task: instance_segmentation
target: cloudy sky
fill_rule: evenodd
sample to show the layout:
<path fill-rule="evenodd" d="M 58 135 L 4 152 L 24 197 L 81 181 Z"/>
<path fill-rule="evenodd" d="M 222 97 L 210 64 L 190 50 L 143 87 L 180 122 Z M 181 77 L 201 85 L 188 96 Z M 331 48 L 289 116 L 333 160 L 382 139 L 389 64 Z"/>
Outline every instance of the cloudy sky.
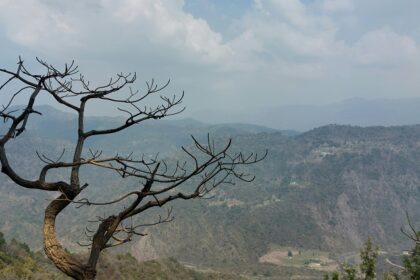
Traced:
<path fill-rule="evenodd" d="M 369 98 L 399 98 L 420 96 L 420 27 L 418 16 L 420 0 L 223 0 L 75 0 L 71 1 L 39 0 L 0 0 L 0 60 L 2 68 L 14 68 L 19 54 L 30 64 L 36 56 L 58 65 L 75 59 L 83 73 L 94 82 L 105 82 L 112 75 L 118 72 L 136 71 L 138 75 L 137 86 L 142 89 L 145 81 L 154 78 L 163 83 L 169 78 L 172 82 L 168 92 L 172 94 L 185 90 L 186 116 L 199 116 L 205 112 L 217 112 L 228 121 L 230 113 L 253 111 L 289 104 L 326 104 L 354 97 Z M 107 114 L 102 109 L 97 109 L 99 113 Z"/>

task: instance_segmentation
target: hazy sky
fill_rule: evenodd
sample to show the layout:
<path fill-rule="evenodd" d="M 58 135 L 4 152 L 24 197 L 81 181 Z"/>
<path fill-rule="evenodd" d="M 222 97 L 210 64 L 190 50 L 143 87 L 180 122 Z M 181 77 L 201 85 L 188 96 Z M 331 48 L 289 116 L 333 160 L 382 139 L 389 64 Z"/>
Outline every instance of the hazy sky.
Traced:
<path fill-rule="evenodd" d="M 186 92 L 185 104 L 188 108 L 185 116 L 191 115 L 214 108 L 222 113 L 240 110 L 255 110 L 287 104 L 306 103 L 326 104 L 352 97 L 375 98 L 396 98 L 420 96 L 420 26 L 418 16 L 420 1 L 416 0 L 175 0 L 74 0 L 70 1 L 44 0 L 0 0 L 0 67 L 14 68 L 19 54 L 29 63 L 37 56 L 57 65 L 75 59 L 83 73 L 94 82 L 103 82 L 117 72 L 136 71 L 138 75 L 138 88 L 144 88 L 144 81 L 154 78 L 162 82 L 171 77 L 172 83 L 167 93 Z"/>

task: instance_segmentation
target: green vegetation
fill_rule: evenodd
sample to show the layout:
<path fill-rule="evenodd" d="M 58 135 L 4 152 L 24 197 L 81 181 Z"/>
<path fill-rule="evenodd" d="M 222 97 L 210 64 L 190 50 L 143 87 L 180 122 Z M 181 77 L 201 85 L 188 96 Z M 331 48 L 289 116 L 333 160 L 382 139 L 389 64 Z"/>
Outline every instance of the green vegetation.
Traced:
<path fill-rule="evenodd" d="M 313 250 L 330 252 L 334 259 L 348 252 L 356 252 L 369 234 L 375 236 L 375 241 L 383 250 L 400 253 L 411 245 L 399 232 L 405 216 L 405 209 L 416 216 L 420 208 L 420 169 L 418 143 L 420 136 L 420 126 L 362 128 L 347 126 L 326 126 L 293 137 L 256 127 L 240 127 L 230 126 L 209 129 L 223 141 L 228 136 L 233 136 L 236 150 L 253 151 L 263 151 L 268 148 L 269 154 L 266 160 L 251 170 L 258 177 L 252 185 L 246 186 L 239 184 L 216 191 L 212 200 L 197 201 L 180 206 L 176 202 L 173 211 L 175 219 L 172 223 L 146 229 L 147 236 L 136 242 L 129 243 L 123 250 L 130 251 L 136 258 L 163 257 L 170 256 L 195 266 L 230 272 L 239 272 L 262 277 L 271 273 L 272 277 L 298 274 L 297 268 L 258 264 L 258 260 L 275 246 L 302 248 L 302 252 Z M 35 191 L 22 191 L 0 174 L 0 229 L 8 239 L 14 237 L 27 243 L 31 249 L 41 250 L 42 214 L 50 197 Z M 133 151 L 148 156 L 160 148 L 162 157 L 178 158 L 173 152 L 176 147 L 189 143 L 187 135 L 191 133 L 203 139 L 210 126 L 188 120 L 171 122 L 145 124 L 141 134 L 129 134 L 121 136 L 133 140 L 122 148 L 118 136 L 107 142 L 99 138 L 89 145 L 110 154 L 116 151 Z M 19 166 L 28 177 L 35 178 L 39 167 L 36 158 L 35 149 L 53 158 L 66 148 L 65 160 L 73 148 L 70 140 L 72 136 L 65 133 L 68 115 L 50 118 L 46 114 L 28 127 L 28 137 L 15 140 L 23 143 L 10 144 L 11 164 Z M 93 206 L 65 210 L 59 222 L 74 225 L 69 229 L 59 228 L 59 234 L 66 246 L 84 237 L 82 233 L 86 225 L 80 225 L 76 217 L 80 216 L 83 221 L 104 213 L 100 207 Z M 111 191 L 133 189 L 136 182 L 121 183 L 108 173 L 100 173 L 92 167 L 83 174 L 84 181 L 90 181 L 90 187 L 86 190 L 100 202 Z M 42 123 L 49 118 L 62 132 L 54 134 L 50 129 L 49 139 L 43 141 L 36 135 L 48 132 L 49 123 Z M 108 126 L 114 120 L 105 118 L 91 118 L 92 126 Z M 142 222 L 154 221 L 161 213 L 156 211 L 150 215 L 142 217 Z M 297 254 L 293 253 L 293 262 L 299 259 Z M 57 172 L 51 175 L 57 177 L 64 175 Z M 81 248 L 75 247 L 71 251 L 80 252 Z M 160 131 L 169 132 L 163 136 L 159 136 Z M 315 270 L 309 270 L 305 275 L 312 274 Z M 9 222 L 18 219 L 19 224 Z"/>
<path fill-rule="evenodd" d="M 343 270 L 343 280 L 356 280 L 357 271 L 355 267 L 351 265 L 344 265 Z"/>
<path fill-rule="evenodd" d="M 41 253 L 35 253 L 31 252 L 26 244 L 20 243 L 13 239 L 8 243 L 2 238 L 2 233 L 0 233 L 0 279 L 40 279 L 65 279 L 60 272 L 54 271 L 47 261 L 42 255 Z"/>
<path fill-rule="evenodd" d="M 369 238 L 366 242 L 360 253 L 361 262 L 359 266 L 360 270 L 358 272 L 355 265 L 344 264 L 341 268 L 341 273 L 337 271 L 331 273 L 331 278 L 329 274 L 324 274 L 324 280 L 334 279 L 349 280 L 373 280 L 377 279 L 376 272 L 377 272 L 378 256 L 379 248 L 373 244 L 371 239 Z M 384 272 L 383 277 L 384 280 L 420 280 L 420 246 L 417 239 L 416 240 L 413 248 L 408 255 L 404 255 L 402 259 L 403 266 L 400 266 L 398 271 L 388 271 Z M 418 232 L 415 236 L 419 236 Z"/>
<path fill-rule="evenodd" d="M 384 280 L 399 280 L 401 279 L 399 275 L 397 273 L 393 272 L 386 272 L 384 275 Z"/>
<path fill-rule="evenodd" d="M 416 241 L 414 247 L 409 253 L 409 255 L 403 257 L 403 263 L 406 270 L 404 271 L 404 275 L 408 276 L 410 280 L 420 280 L 420 244 L 418 240 L 417 243 Z M 420 231 L 418 234 L 417 232 L 417 236 L 420 236 Z"/>
<path fill-rule="evenodd" d="M 376 279 L 376 272 L 375 268 L 376 264 L 376 260 L 378 256 L 378 251 L 379 251 L 378 247 L 373 245 L 371 238 L 369 237 L 365 244 L 364 248 L 361 251 L 360 256 L 362 261 L 360 265 L 360 269 L 361 273 L 365 276 L 361 279 L 368 280 L 372 280 Z"/>
<path fill-rule="evenodd" d="M 339 280 L 340 278 L 343 280 L 376 280 L 376 264 L 379 250 L 378 247 L 373 244 L 371 238 L 369 237 L 360 252 L 361 263 L 359 264 L 360 271 L 358 272 L 355 266 L 346 264 L 343 265 L 342 269 L 341 274 L 337 271 L 333 272 L 331 278 Z M 325 279 L 329 279 L 328 273 L 325 277 Z"/>
<path fill-rule="evenodd" d="M 246 279 L 240 276 L 225 274 L 214 272 L 200 272 L 184 266 L 172 258 L 140 263 L 133 257 L 129 254 L 105 254 L 100 260 L 99 267 L 98 280 L 120 279 L 129 280 L 143 279 L 146 280 L 176 280 L 180 279 L 191 280 L 243 280 Z M 17 279 L 29 279 L 33 280 L 50 279 L 54 280 L 69 279 L 56 269 L 42 253 L 35 253 L 31 252 L 26 244 L 20 243 L 13 239 L 8 243 L 4 240 L 0 231 L 0 279 L 6 279 L 10 280 Z"/>
<path fill-rule="evenodd" d="M 179 280 L 177 279 L 194 280 L 246 280 L 243 277 L 235 275 L 225 274 L 214 272 L 200 272 L 184 266 L 172 258 L 159 260 L 149 261 L 139 264 L 137 260 L 129 254 L 108 255 L 110 254 L 104 256 L 100 261 L 97 280 L 119 279 L 134 280 L 138 279 L 151 280 Z"/>

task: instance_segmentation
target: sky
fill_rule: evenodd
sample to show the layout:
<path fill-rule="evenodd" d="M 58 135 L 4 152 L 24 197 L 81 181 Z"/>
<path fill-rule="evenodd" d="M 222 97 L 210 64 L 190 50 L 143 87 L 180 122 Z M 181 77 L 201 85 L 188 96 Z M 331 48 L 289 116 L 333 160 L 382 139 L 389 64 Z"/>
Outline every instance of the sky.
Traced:
<path fill-rule="evenodd" d="M 418 20 L 419 0 L 161 0 L 0 0 L 0 68 L 14 69 L 19 55 L 36 71 L 35 56 L 59 66 L 74 59 L 82 73 L 95 84 L 106 83 L 113 74 L 124 72 L 137 72 L 137 88 L 144 90 L 145 82 L 153 78 L 162 84 L 171 78 L 171 83 L 166 92 L 170 95 L 185 92 L 184 104 L 187 108 L 183 116 L 211 119 L 215 113 L 218 120 L 237 121 L 238 112 L 244 116 L 248 111 L 256 115 L 266 109 L 289 104 L 328 104 L 355 97 L 370 99 L 420 97 L 420 25 Z M 107 107 L 91 108 L 93 114 L 115 114 Z"/>

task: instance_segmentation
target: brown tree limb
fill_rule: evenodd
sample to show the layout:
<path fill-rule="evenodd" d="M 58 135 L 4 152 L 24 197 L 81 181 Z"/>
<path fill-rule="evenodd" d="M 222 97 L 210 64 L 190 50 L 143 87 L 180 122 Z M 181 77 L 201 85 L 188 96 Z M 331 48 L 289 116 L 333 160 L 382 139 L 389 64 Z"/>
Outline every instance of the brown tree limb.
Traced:
<path fill-rule="evenodd" d="M 27 188 L 58 192 L 59 196 L 50 202 L 45 211 L 44 224 L 44 249 L 46 254 L 62 272 L 75 279 L 94 279 L 96 274 L 96 266 L 102 250 L 129 242 L 135 236 L 145 236 L 138 229 L 173 221 L 172 209 L 167 211 L 167 216 L 161 217 L 155 222 L 138 224 L 133 223 L 134 217 L 153 207 L 163 207 L 168 203 L 178 199 L 187 200 L 197 198 L 208 198 L 208 194 L 215 188 L 224 184 L 233 184 L 235 179 L 249 183 L 255 178 L 237 168 L 264 160 L 266 155 L 231 153 L 231 140 L 224 146 L 218 149 L 209 134 L 205 145 L 192 136 L 193 145 L 189 147 L 182 147 L 186 160 L 174 162 L 172 169 L 166 160 L 136 158 L 132 155 L 103 157 L 102 152 L 89 150 L 90 155 L 85 156 L 85 142 L 89 137 L 116 133 L 148 120 L 164 118 L 181 113 L 185 108 L 181 107 L 184 95 L 160 96 L 161 104 L 150 108 L 142 104 L 151 96 L 157 94 L 168 87 L 170 81 L 159 87 L 154 80 L 146 83 L 147 88 L 143 94 L 130 87 L 136 80 L 136 74 L 118 74 L 102 85 L 93 87 L 87 79 L 79 73 L 78 68 L 73 61 L 60 70 L 37 57 L 37 61 L 45 72 L 33 74 L 19 57 L 17 71 L 0 69 L 0 75 L 5 75 L 6 79 L 0 86 L 0 96 L 9 90 L 11 83 L 21 84 L 20 90 L 10 92 L 10 97 L 0 109 L 0 117 L 6 127 L 4 135 L 0 136 L 0 155 L 1 171 L 18 185 Z M 34 105 L 41 92 L 48 94 L 57 104 L 71 109 L 77 113 L 77 138 L 72 153 L 72 159 L 66 162 L 61 160 L 65 151 L 55 159 L 37 152 L 36 154 L 43 164 L 37 180 L 28 180 L 19 174 L 16 169 L 9 164 L 6 148 L 9 140 L 22 136 L 33 114 L 42 114 L 34 109 Z M 89 247 L 89 256 L 86 262 L 72 255 L 62 247 L 56 236 L 55 222 L 59 214 L 73 202 L 77 207 L 94 205 L 104 207 L 111 204 L 124 203 L 126 207 L 113 215 L 96 218 L 97 228 L 93 230 L 86 227 L 86 232 L 89 242 L 81 245 Z M 77 198 L 89 184 L 80 182 L 80 169 L 88 164 L 98 168 L 113 170 L 123 178 L 134 177 L 141 180 L 138 190 L 125 193 L 118 198 L 101 202 L 93 201 L 87 197 Z M 88 102 L 107 102 L 113 104 L 117 110 L 125 114 L 125 120 L 120 124 L 110 128 L 85 130 L 85 110 Z M 49 170 L 65 168 L 70 169 L 70 176 L 59 181 L 46 182 Z M 23 110 L 14 108 L 16 97 L 30 92 Z M 178 189 L 188 183 L 190 188 L 186 190 Z M 130 86 L 128 91 L 123 91 Z"/>

